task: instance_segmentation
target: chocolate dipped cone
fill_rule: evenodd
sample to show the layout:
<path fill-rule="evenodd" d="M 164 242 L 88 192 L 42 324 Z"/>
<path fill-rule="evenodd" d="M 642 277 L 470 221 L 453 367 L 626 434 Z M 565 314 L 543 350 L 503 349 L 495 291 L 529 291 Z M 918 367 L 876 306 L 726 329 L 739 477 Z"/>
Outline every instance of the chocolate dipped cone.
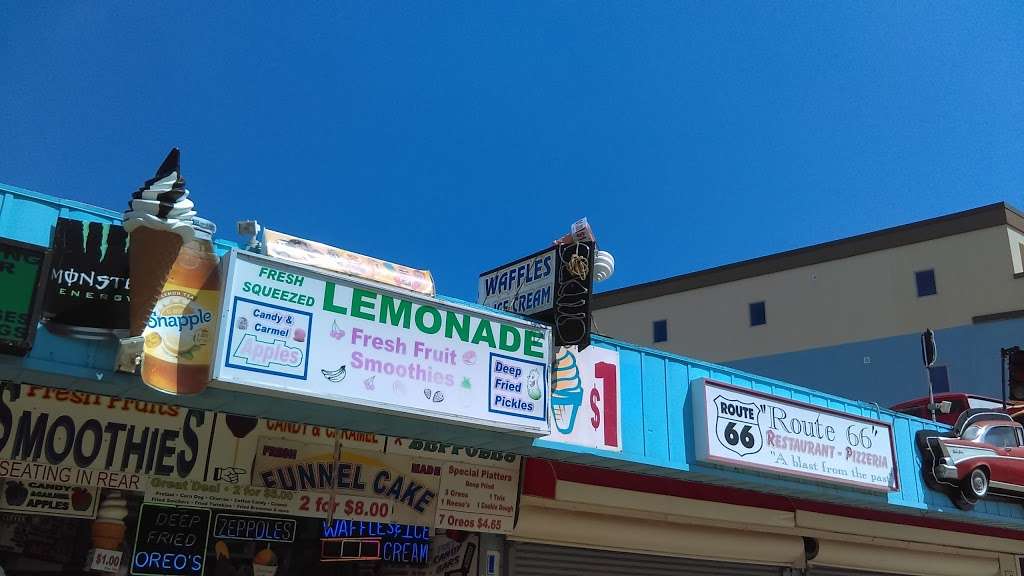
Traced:
<path fill-rule="evenodd" d="M 130 235 L 129 253 L 130 267 L 130 334 L 135 337 L 141 335 L 183 244 L 194 236 L 193 219 L 196 214 L 180 170 L 180 151 L 174 147 L 166 157 L 153 178 L 149 179 L 134 193 L 124 216 L 124 226 Z"/>
<path fill-rule="evenodd" d="M 140 226 L 131 232 L 129 253 L 130 263 L 130 336 L 140 336 L 145 328 L 151 313 L 160 295 L 183 244 L 183 238 L 175 233 Z"/>

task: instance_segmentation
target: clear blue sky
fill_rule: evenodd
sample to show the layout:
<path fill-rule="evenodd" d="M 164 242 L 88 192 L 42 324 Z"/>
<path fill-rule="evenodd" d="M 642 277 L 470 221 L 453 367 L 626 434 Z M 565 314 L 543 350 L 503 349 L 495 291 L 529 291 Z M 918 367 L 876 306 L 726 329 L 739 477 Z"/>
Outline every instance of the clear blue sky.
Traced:
<path fill-rule="evenodd" d="M 183 170 L 200 213 L 218 222 L 225 238 L 234 239 L 234 221 L 254 217 L 272 228 L 433 271 L 443 294 L 474 299 L 477 273 L 545 246 L 580 216 L 589 216 L 601 245 L 619 261 L 616 276 L 598 287 L 606 290 L 886 227 L 1002 200 L 1024 206 L 1024 5 L 1018 2 L 391 2 L 257 3 L 100 2 L 46 3 L 2 0 L 0 24 L 0 182 L 120 210 L 175 144 L 183 149 Z"/>

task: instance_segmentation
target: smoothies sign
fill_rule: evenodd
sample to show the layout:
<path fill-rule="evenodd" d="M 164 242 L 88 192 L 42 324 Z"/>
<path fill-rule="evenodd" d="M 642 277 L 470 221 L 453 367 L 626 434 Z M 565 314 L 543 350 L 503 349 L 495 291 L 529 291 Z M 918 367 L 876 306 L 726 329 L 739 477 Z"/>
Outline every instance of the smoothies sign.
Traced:
<path fill-rule="evenodd" d="M 277 393 L 313 396 L 373 409 L 414 413 L 424 416 L 516 431 L 537 436 L 547 434 L 548 378 L 550 330 L 544 326 L 413 295 L 394 292 L 255 255 L 233 252 L 228 260 L 224 305 L 213 380 L 238 387 L 256 387 Z"/>
<path fill-rule="evenodd" d="M 202 480 L 205 468 L 204 454 L 213 428 L 213 413 L 139 401 L 36 386 L 7 383 L 0 391 L 0 477 L 23 482 L 27 486 L 44 483 L 131 490 L 144 490 L 150 477 L 164 477 L 179 480 Z"/>
<path fill-rule="evenodd" d="M 767 395 L 752 390 L 703 379 L 692 382 L 696 456 L 702 461 L 838 483 L 878 491 L 899 490 L 892 430 L 889 424 L 804 403 Z"/>

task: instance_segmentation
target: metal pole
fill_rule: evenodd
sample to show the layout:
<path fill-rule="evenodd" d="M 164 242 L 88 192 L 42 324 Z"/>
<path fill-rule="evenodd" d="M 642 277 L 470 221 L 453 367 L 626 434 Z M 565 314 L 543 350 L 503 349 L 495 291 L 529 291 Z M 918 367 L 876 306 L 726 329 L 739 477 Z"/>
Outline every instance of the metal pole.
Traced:
<path fill-rule="evenodd" d="M 1001 358 L 1000 362 L 1001 370 L 1001 378 L 1002 384 L 1001 388 L 1002 398 L 1002 405 L 1004 410 L 1007 410 L 1007 365 L 1008 349 L 1003 348 L 1001 351 Z"/>
<path fill-rule="evenodd" d="M 936 408 L 934 400 L 933 386 L 930 369 L 927 365 L 925 368 L 928 382 L 929 394 L 929 402 L 928 406 L 933 422 L 937 420 L 936 417 Z"/>

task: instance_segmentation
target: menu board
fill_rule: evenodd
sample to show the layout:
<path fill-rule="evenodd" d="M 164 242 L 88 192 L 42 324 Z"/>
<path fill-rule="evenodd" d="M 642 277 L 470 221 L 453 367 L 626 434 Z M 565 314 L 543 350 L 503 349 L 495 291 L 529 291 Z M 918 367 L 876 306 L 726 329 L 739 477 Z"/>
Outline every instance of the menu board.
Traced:
<path fill-rule="evenodd" d="M 1 391 L 0 430 L 9 429 L 12 434 L 0 437 L 0 507 L 93 517 L 99 488 L 144 492 L 146 503 L 235 511 L 241 514 L 324 518 L 333 505 L 336 518 L 492 532 L 511 532 L 519 480 L 520 457 L 506 452 L 416 439 L 390 438 L 373 434 L 183 408 L 175 406 L 11 382 Z M 40 458 L 31 448 L 38 440 Z"/>
<path fill-rule="evenodd" d="M 445 464 L 441 479 L 440 494 L 435 525 L 439 527 L 494 532 L 510 532 L 515 517 L 519 469 L 499 468 L 480 464 L 455 462 Z"/>
<path fill-rule="evenodd" d="M 41 248 L 6 239 L 0 239 L 0 284 L 3 288 L 0 292 L 0 353 L 24 355 L 31 349 L 38 319 L 41 287 L 44 280 L 47 261 L 46 251 Z"/>
<path fill-rule="evenodd" d="M 205 553 L 211 518 L 211 510 L 178 506 L 163 506 L 143 502 L 140 511 L 131 564 L 131 574 L 138 576 L 175 575 L 188 576 L 201 575 L 204 570 Z"/>
<path fill-rule="evenodd" d="M 438 471 L 439 483 L 434 526 L 438 528 L 486 532 L 507 533 L 512 531 L 516 514 L 521 459 L 513 454 L 435 442 L 395 437 L 388 440 L 388 453 L 422 457 L 429 454 L 442 459 Z"/>

